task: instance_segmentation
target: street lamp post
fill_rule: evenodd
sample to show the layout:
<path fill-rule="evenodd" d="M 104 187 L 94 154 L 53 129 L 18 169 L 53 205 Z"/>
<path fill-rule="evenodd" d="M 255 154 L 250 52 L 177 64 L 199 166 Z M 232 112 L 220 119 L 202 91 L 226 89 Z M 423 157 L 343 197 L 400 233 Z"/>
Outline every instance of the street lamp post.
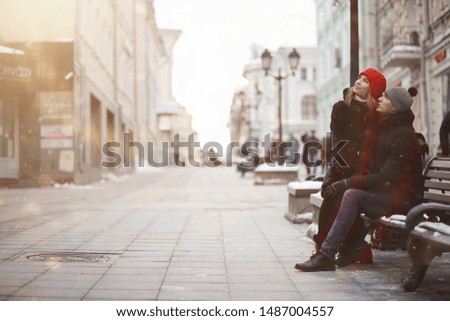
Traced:
<path fill-rule="evenodd" d="M 351 36 L 350 49 L 350 55 L 351 59 L 350 66 L 350 86 L 353 86 L 358 77 L 359 73 L 359 45 L 358 14 L 358 0 L 350 0 L 350 32 Z"/>
<path fill-rule="evenodd" d="M 278 69 L 278 74 L 273 74 L 269 73 L 270 68 L 272 60 L 272 55 L 266 48 L 261 56 L 262 62 L 262 67 L 265 72 L 265 76 L 269 75 L 273 77 L 278 83 L 278 147 L 282 142 L 282 135 L 283 131 L 282 126 L 282 81 L 287 78 L 290 74 L 288 72 L 283 77 L 281 68 Z M 291 68 L 291 75 L 295 77 L 295 72 L 298 66 L 301 57 L 294 47 L 292 52 L 288 55 L 289 63 Z"/>

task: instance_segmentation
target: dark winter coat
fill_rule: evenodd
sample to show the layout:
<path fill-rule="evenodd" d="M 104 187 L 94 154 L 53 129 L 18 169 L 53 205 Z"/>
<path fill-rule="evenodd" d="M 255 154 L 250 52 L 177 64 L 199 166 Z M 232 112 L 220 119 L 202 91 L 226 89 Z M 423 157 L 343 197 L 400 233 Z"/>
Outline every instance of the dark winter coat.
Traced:
<path fill-rule="evenodd" d="M 440 135 L 440 143 L 442 151 L 442 154 L 447 155 L 449 154 L 449 142 L 448 135 L 450 132 L 450 111 L 448 112 L 447 112 L 441 124 L 439 133 Z"/>
<path fill-rule="evenodd" d="M 328 186 L 337 181 L 351 176 L 357 174 L 363 175 L 368 173 L 368 169 L 372 158 L 374 142 L 377 136 L 378 128 L 378 114 L 367 107 L 367 103 L 358 101 L 353 99 L 348 106 L 344 101 L 339 101 L 334 105 L 332 110 L 330 127 L 333 137 L 333 147 L 340 141 L 347 141 L 346 145 L 339 151 L 339 155 L 341 156 L 348 166 L 342 166 L 333 160 L 333 162 L 330 169 L 324 179 L 322 187 L 322 191 Z M 329 157 L 336 157 L 332 153 Z"/>
<path fill-rule="evenodd" d="M 421 150 L 412 124 L 414 117 L 413 112 L 409 111 L 404 113 L 395 113 L 380 121 L 380 131 L 376 143 L 374 157 L 371 174 L 364 176 L 354 176 L 347 180 L 347 188 L 356 188 L 368 190 L 390 196 L 392 200 L 391 208 L 393 213 L 405 213 L 412 207 L 416 205 L 422 200 L 424 179 L 422 175 L 422 169 Z"/>

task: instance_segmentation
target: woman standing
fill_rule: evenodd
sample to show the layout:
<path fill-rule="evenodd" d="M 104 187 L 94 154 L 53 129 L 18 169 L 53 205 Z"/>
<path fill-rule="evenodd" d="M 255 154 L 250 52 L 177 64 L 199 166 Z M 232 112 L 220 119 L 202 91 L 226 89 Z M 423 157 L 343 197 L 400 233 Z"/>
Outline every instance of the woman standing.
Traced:
<path fill-rule="evenodd" d="M 324 199 L 320 210 L 318 232 L 314 237 L 316 249 L 320 249 L 337 215 L 342 199 L 343 193 L 335 193 L 329 196 L 323 194 L 326 188 L 336 182 L 354 175 L 363 175 L 368 173 L 371 159 L 373 159 L 373 150 L 378 130 L 377 100 L 386 89 L 386 80 L 383 74 L 373 68 L 368 68 L 360 73 L 353 87 L 348 90 L 343 101 L 335 103 L 332 110 L 330 127 L 334 146 L 340 141 L 347 142 L 339 152 L 339 155 L 331 155 L 332 163 L 322 185 L 322 195 Z M 338 265 L 344 266 L 353 263 L 372 263 L 372 253 L 369 245 L 363 240 L 367 232 L 361 219 L 357 218 L 339 252 Z"/>

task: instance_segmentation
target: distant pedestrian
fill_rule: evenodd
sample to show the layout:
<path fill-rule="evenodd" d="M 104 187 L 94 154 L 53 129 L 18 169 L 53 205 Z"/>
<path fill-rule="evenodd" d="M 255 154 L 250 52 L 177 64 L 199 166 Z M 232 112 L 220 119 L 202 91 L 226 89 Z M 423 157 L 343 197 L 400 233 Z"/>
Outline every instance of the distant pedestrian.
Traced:
<path fill-rule="evenodd" d="M 299 142 L 295 137 L 294 133 L 292 132 L 290 132 L 288 141 L 290 146 L 289 145 L 288 152 L 288 161 L 298 164 L 299 162 L 299 153 L 298 155 L 299 147 L 300 147 Z"/>
<path fill-rule="evenodd" d="M 316 166 L 314 166 L 315 163 L 318 159 L 319 150 L 316 148 L 307 148 L 309 149 L 303 151 L 306 155 L 308 161 L 305 165 L 307 166 L 308 175 L 312 173 L 313 178 L 316 174 Z M 307 137 L 306 142 L 309 143 L 313 142 L 314 143 L 319 143 L 319 139 L 315 136 L 316 131 L 312 129 L 311 134 L 311 135 Z M 314 164 L 311 167 L 310 164 Z"/>
<path fill-rule="evenodd" d="M 306 143 L 308 138 L 309 137 L 307 132 L 304 132 L 302 136 L 301 135 L 301 139 L 302 143 Z"/>
<path fill-rule="evenodd" d="M 322 138 L 321 143 L 322 147 L 320 155 L 322 161 L 321 168 L 321 175 L 324 176 L 326 175 L 329 164 L 328 164 L 331 160 L 331 148 L 332 148 L 330 140 L 326 136 Z"/>
<path fill-rule="evenodd" d="M 450 131 L 450 111 L 448 111 L 444 117 L 444 118 L 441 124 L 439 133 L 440 139 L 440 143 L 442 151 L 442 153 L 445 157 L 449 155 L 449 136 L 448 138 Z"/>
<path fill-rule="evenodd" d="M 304 132 L 302 136 L 301 135 L 301 140 L 303 144 L 303 148 L 307 142 L 309 138 L 309 136 L 307 132 Z M 310 175 L 311 170 L 309 166 L 307 165 L 309 164 L 305 164 L 307 173 L 307 177 L 311 176 Z M 302 156 L 305 157 L 305 155 Z M 303 151 L 304 153 L 304 150 Z"/>

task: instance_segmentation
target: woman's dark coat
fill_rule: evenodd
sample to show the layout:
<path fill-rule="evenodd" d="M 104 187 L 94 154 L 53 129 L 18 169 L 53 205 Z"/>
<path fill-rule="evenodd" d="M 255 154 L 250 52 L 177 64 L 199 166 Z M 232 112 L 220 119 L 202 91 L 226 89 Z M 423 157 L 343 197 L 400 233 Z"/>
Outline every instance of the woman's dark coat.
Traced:
<path fill-rule="evenodd" d="M 378 116 L 376 112 L 369 109 L 366 102 L 361 102 L 354 99 L 348 106 L 344 101 L 339 101 L 334 105 L 332 110 L 330 127 L 333 140 L 332 145 L 335 146 L 339 142 L 346 142 L 343 148 L 338 151 L 339 155 L 331 154 L 334 159 L 322 185 L 322 192 L 328 186 L 337 181 L 358 174 L 362 175 L 367 174 L 373 154 L 373 147 L 377 136 L 378 128 Z M 335 160 L 340 159 L 345 160 L 345 164 L 340 164 Z"/>
<path fill-rule="evenodd" d="M 332 160 L 331 165 L 324 179 L 322 186 L 322 192 L 330 185 L 335 182 L 356 175 L 364 175 L 368 173 L 373 157 L 373 150 L 378 131 L 378 113 L 368 108 L 367 103 L 358 101 L 353 99 L 348 106 L 343 100 L 335 103 L 332 110 L 330 128 L 332 132 L 333 138 L 332 146 L 334 147 L 340 141 L 345 142 L 344 147 L 338 151 L 338 155 L 331 153 L 331 158 L 326 161 Z M 317 247 L 319 248 L 326 237 L 332 225 L 339 210 L 342 199 L 343 193 L 339 193 L 329 198 L 325 198 L 322 203 L 319 214 L 318 231 L 314 238 Z M 350 243 L 354 240 L 359 240 L 364 238 L 367 232 L 361 219 L 358 217 L 347 237 L 345 243 Z M 342 166 L 335 160 L 340 157 L 345 161 L 346 165 Z"/>

